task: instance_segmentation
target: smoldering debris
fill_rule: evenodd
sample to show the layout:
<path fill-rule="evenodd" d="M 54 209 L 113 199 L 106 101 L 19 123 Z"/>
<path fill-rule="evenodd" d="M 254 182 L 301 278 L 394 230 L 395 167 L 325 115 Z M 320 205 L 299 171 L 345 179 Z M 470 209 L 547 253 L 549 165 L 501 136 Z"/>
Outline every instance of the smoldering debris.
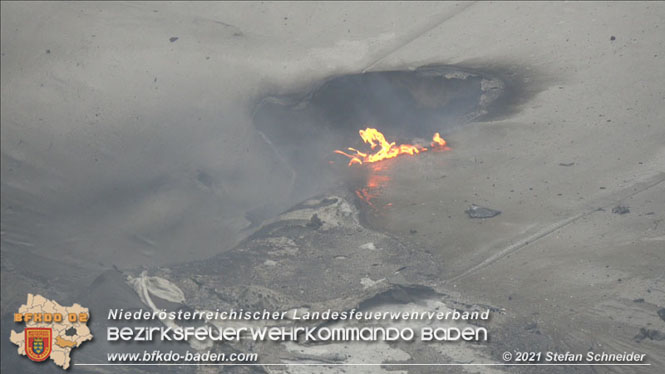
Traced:
<path fill-rule="evenodd" d="M 472 204 L 465 212 L 470 218 L 475 219 L 480 219 L 491 218 L 501 214 L 501 211 Z"/>
<path fill-rule="evenodd" d="M 350 203 L 351 194 L 336 194 L 312 198 L 296 205 L 267 224 L 231 250 L 209 259 L 164 267 L 142 268 L 125 272 L 126 280 L 104 278 L 95 283 L 97 288 L 112 280 L 112 288 L 135 291 L 134 301 L 126 303 L 127 307 L 156 309 L 158 301 L 171 300 L 177 308 L 192 310 L 234 309 L 287 311 L 298 310 L 344 310 L 353 309 L 390 311 L 395 310 L 478 310 L 481 306 L 459 302 L 459 296 L 451 296 L 445 291 L 442 278 L 433 275 L 441 271 L 429 252 L 360 225 L 357 208 Z M 340 357 L 340 363 L 358 362 L 357 357 L 365 355 L 402 360 L 432 361 L 432 357 L 481 360 L 491 360 L 488 355 L 471 346 L 457 345 L 452 349 L 415 344 L 408 344 L 393 347 L 383 344 L 364 345 L 351 342 L 324 345 L 303 354 L 310 347 L 293 342 L 278 344 L 257 344 L 245 341 L 220 343 L 205 341 L 205 349 L 218 352 L 249 351 L 258 353 L 264 363 L 326 362 L 331 357 Z M 92 288 L 86 303 L 93 311 L 103 310 L 106 300 Z M 329 323 L 293 321 L 288 319 L 276 322 L 284 326 L 306 323 Z M 313 220 L 321 224 L 315 231 L 311 228 Z M 348 354 L 350 344 L 355 348 L 353 354 Z M 260 324 L 262 321 L 247 321 L 246 324 Z M 141 368 L 140 373 L 153 372 L 146 368 Z M 256 365 L 255 372 L 261 372 L 262 368 Z M 331 373 L 343 373 L 335 368 Z M 108 347 L 92 347 L 101 350 Z"/>
<path fill-rule="evenodd" d="M 664 321 L 665 321 L 665 308 L 660 308 L 657 313 L 660 318 Z"/>
<path fill-rule="evenodd" d="M 628 206 L 620 205 L 618 205 L 612 209 L 612 213 L 622 215 L 629 213 L 630 213 L 630 210 Z"/>
<path fill-rule="evenodd" d="M 310 222 L 305 226 L 315 229 L 317 229 L 323 226 L 323 221 L 319 218 L 317 214 L 315 214 L 317 213 L 313 214 L 310 220 Z"/>
<path fill-rule="evenodd" d="M 662 341 L 665 340 L 665 333 L 655 329 L 651 329 L 641 328 L 640 331 L 634 338 L 635 341 L 640 342 L 646 339 L 658 341 Z"/>

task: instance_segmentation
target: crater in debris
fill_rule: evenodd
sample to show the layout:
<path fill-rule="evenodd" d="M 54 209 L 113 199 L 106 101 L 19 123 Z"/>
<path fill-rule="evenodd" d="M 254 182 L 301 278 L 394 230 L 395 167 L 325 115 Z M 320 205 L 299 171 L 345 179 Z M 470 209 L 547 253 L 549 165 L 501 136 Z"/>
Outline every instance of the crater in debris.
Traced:
<path fill-rule="evenodd" d="M 254 113 L 254 125 L 274 154 L 276 161 L 284 167 L 275 169 L 285 170 L 293 180 L 293 194 L 300 197 L 321 193 L 333 183 L 339 180 L 340 172 L 330 172 L 347 164 L 333 155 L 333 150 L 363 145 L 357 131 L 369 127 L 374 127 L 399 144 L 419 139 L 430 139 L 435 132 L 445 135 L 465 124 L 489 115 L 496 110 L 498 102 L 503 108 L 507 102 L 503 96 L 505 91 L 515 96 L 515 85 L 512 78 L 506 79 L 495 73 L 487 74 L 474 70 L 451 66 L 430 66 L 411 70 L 384 71 L 344 75 L 328 78 L 303 91 L 279 96 L 268 96 L 260 101 Z"/>
<path fill-rule="evenodd" d="M 500 96 L 504 88 L 504 83 L 501 79 L 480 73 L 447 66 L 421 68 L 411 71 L 388 71 L 343 75 L 327 79 L 305 92 L 288 95 L 267 97 L 260 102 L 254 116 L 255 125 L 273 145 L 280 148 L 291 159 L 297 160 L 297 156 L 310 156 L 315 154 L 326 153 L 328 149 L 316 152 L 304 152 L 303 147 L 310 143 L 325 140 L 338 146 L 356 143 L 358 130 L 368 126 L 378 128 L 391 137 L 399 138 L 430 137 L 435 132 L 445 133 L 487 113 L 490 104 Z"/>

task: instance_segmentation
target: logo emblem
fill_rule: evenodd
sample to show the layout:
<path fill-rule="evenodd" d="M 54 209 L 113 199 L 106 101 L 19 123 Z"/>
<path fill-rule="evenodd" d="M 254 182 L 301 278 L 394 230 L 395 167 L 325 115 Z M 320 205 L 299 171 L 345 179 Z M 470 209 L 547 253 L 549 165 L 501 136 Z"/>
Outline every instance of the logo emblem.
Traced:
<path fill-rule="evenodd" d="M 50 356 L 52 345 L 52 328 L 25 328 L 25 354 L 32 360 L 38 362 L 44 361 Z"/>

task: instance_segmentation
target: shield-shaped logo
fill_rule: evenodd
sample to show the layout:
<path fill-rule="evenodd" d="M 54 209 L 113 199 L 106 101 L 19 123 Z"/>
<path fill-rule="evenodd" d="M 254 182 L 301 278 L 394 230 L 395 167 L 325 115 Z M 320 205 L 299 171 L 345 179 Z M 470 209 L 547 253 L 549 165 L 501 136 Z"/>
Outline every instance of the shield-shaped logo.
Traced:
<path fill-rule="evenodd" d="M 52 328 L 25 328 L 25 353 L 31 360 L 39 362 L 46 360 L 50 356 L 52 345 Z"/>

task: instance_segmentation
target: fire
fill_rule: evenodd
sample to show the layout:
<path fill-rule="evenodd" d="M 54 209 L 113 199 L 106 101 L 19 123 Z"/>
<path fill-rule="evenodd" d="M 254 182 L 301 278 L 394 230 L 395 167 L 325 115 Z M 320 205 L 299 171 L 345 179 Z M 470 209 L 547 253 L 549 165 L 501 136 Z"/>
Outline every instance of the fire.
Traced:
<path fill-rule="evenodd" d="M 433 142 L 432 146 L 434 147 L 436 143 L 439 147 L 443 147 L 446 145 L 446 141 L 442 138 L 438 132 L 437 131 L 433 137 Z"/>
<path fill-rule="evenodd" d="M 382 173 L 385 169 L 379 164 L 372 164 L 370 167 L 370 172 L 365 184 L 362 188 L 356 190 L 355 192 L 358 197 L 369 205 L 375 208 L 376 207 L 372 200 L 378 197 L 380 192 L 387 184 L 390 180 L 389 176 Z"/>
<path fill-rule="evenodd" d="M 414 155 L 429 149 L 420 145 L 402 144 L 397 146 L 395 142 L 388 142 L 383 134 L 375 128 L 367 128 L 364 130 L 360 130 L 359 133 L 364 142 L 370 144 L 371 149 L 374 150 L 378 147 L 380 148 L 372 153 L 366 153 L 350 147 L 346 148 L 353 153 L 336 150 L 334 152 L 345 156 L 350 159 L 348 166 L 356 164 L 373 163 L 386 159 L 394 158 L 403 154 Z M 431 145 L 432 149 L 444 149 L 446 142 L 437 131 L 433 137 Z"/>

